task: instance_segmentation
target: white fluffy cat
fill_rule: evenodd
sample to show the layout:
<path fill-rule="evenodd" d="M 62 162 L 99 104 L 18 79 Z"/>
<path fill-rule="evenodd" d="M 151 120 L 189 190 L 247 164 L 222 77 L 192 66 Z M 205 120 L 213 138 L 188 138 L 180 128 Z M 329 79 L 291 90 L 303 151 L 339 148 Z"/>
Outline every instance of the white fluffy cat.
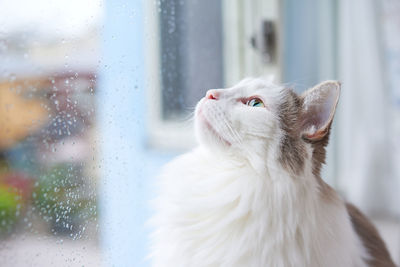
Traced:
<path fill-rule="evenodd" d="M 247 79 L 232 88 L 212 90 L 198 103 L 195 113 L 195 127 L 199 146 L 194 150 L 175 159 L 165 167 L 159 181 L 159 195 L 155 202 L 155 214 L 151 222 L 155 228 L 152 238 L 152 260 L 154 266 L 186 267 L 195 266 L 212 266 L 331 267 L 394 266 L 384 244 L 375 229 L 356 208 L 343 202 L 333 189 L 323 182 L 320 176 L 320 170 L 325 158 L 325 147 L 328 142 L 330 128 L 339 96 L 340 84 L 332 80 L 320 84 L 299 96 L 291 90 L 260 79 Z"/>

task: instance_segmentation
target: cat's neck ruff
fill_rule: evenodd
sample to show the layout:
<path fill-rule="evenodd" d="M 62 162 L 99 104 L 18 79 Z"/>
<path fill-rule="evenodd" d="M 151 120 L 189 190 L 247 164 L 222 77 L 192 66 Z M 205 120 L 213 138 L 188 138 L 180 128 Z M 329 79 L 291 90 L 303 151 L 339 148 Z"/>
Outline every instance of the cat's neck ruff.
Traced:
<path fill-rule="evenodd" d="M 163 190 L 156 204 L 159 211 L 158 217 L 154 218 L 155 223 L 160 225 L 159 230 L 154 237 L 163 247 L 153 248 L 157 266 L 231 266 L 364 266 L 359 257 L 363 246 L 353 245 L 359 243 L 351 228 L 347 215 L 338 198 L 333 201 L 321 198 L 319 186 L 313 179 L 311 171 L 305 171 L 302 177 L 297 177 L 278 167 L 269 169 L 262 175 L 247 162 L 234 155 L 215 153 L 203 148 L 199 148 L 178 158 L 165 167 L 161 181 Z M 168 223 L 164 224 L 167 217 Z"/>

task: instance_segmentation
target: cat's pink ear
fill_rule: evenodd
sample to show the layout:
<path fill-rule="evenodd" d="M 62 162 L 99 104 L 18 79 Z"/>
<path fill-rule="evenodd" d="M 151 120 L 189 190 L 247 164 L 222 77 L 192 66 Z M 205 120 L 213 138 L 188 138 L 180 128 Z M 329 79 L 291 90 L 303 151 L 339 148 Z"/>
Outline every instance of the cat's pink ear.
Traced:
<path fill-rule="evenodd" d="M 314 141 L 322 139 L 328 132 L 333 119 L 336 107 L 338 102 L 340 91 L 340 83 L 337 81 L 325 81 L 308 90 L 302 94 L 303 101 L 303 108 L 301 118 L 301 125 L 302 137 Z"/>

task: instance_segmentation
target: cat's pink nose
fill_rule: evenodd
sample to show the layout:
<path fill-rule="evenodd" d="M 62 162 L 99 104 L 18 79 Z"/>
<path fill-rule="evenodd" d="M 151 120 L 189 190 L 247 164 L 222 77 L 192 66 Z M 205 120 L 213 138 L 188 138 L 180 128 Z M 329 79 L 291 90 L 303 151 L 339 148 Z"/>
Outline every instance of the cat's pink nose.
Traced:
<path fill-rule="evenodd" d="M 211 89 L 213 90 L 208 90 L 206 94 L 206 99 L 214 100 L 218 100 L 219 96 L 219 92 L 215 91 L 217 90 Z"/>

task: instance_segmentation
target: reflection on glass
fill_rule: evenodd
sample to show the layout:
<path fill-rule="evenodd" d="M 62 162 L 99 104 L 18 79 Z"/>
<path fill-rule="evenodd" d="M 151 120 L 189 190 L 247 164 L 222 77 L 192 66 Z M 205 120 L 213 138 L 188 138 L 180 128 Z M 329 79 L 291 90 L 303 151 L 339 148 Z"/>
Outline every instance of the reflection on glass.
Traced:
<path fill-rule="evenodd" d="M 94 107 L 97 77 L 99 35 L 98 34 L 101 10 L 101 1 L 88 1 L 91 5 L 89 9 L 81 9 L 85 4 L 78 1 L 60 1 L 56 4 L 42 0 L 38 2 L 20 1 L 16 3 L 8 3 L 0 13 L 2 19 L 0 29 L 0 257 L 4 266 L 62 266 L 83 265 L 98 266 L 100 261 L 97 242 L 98 238 L 98 207 L 96 161 L 96 148 L 94 142 L 95 118 L 96 112 Z"/>

